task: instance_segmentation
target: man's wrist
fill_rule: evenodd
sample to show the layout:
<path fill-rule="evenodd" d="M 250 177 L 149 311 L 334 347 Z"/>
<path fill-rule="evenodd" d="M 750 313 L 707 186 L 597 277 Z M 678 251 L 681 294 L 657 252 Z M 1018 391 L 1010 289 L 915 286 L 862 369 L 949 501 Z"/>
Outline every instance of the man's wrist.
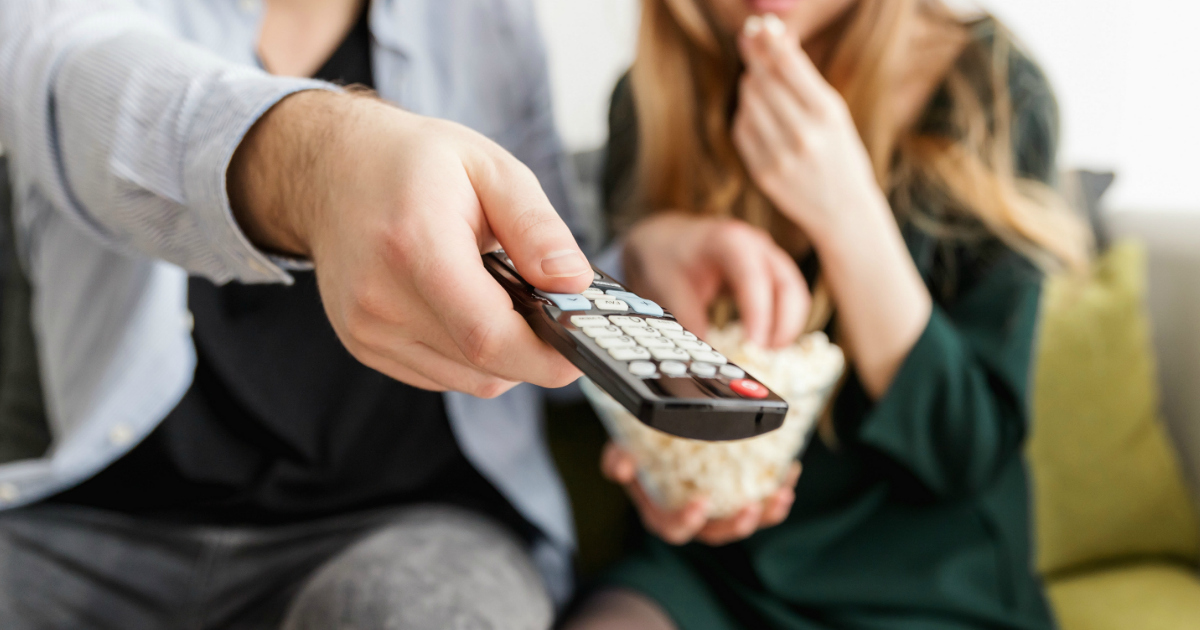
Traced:
<path fill-rule="evenodd" d="M 335 138 L 334 125 L 348 97 L 343 94 L 321 90 L 309 90 L 292 94 L 279 101 L 251 127 L 234 154 L 227 171 L 227 189 L 234 215 L 241 229 L 255 246 L 265 251 L 288 256 L 307 258 L 311 255 L 308 233 L 327 178 L 323 159 L 331 150 L 330 143 Z"/>

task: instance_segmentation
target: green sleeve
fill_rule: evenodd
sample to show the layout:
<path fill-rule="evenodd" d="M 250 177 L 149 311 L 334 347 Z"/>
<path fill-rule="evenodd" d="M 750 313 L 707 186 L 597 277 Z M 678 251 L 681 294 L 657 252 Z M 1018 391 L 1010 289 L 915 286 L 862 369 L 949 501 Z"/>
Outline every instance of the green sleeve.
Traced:
<path fill-rule="evenodd" d="M 1040 290 L 1040 274 L 1014 254 L 997 264 L 951 307 L 935 305 L 926 327 L 898 371 L 888 391 L 864 417 L 857 431 L 857 440 L 892 457 L 936 494 L 950 496 L 968 494 L 987 486 L 1018 451 L 1025 436 L 1027 418 L 1026 389 Z"/>

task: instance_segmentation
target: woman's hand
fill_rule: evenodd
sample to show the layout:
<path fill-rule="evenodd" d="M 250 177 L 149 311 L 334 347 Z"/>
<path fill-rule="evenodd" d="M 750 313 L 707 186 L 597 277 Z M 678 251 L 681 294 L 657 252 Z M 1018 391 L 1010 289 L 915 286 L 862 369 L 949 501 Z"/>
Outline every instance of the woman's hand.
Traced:
<path fill-rule="evenodd" d="M 800 333 L 807 318 L 811 299 L 807 286 L 794 261 L 764 231 L 734 219 L 697 217 L 676 213 L 662 213 L 640 220 L 629 233 L 625 249 L 625 268 L 630 287 L 639 294 L 662 303 L 690 330 L 702 337 L 706 334 L 709 307 L 724 288 L 733 293 L 748 342 L 761 346 L 780 347 L 792 343 Z"/>
<path fill-rule="evenodd" d="M 818 250 L 829 240 L 847 232 L 833 227 L 850 223 L 865 212 L 890 214 L 885 198 L 876 181 L 870 159 L 843 98 L 823 77 L 793 38 L 784 33 L 784 24 L 773 15 L 748 19 L 738 45 L 747 68 L 741 79 L 738 104 L 731 135 L 752 178 L 782 213 L 792 219 L 810 236 Z"/>
<path fill-rule="evenodd" d="M 694 499 L 681 509 L 671 511 L 658 506 L 646 493 L 637 480 L 636 463 L 632 455 L 610 442 L 602 454 L 601 469 L 606 477 L 625 488 L 636 508 L 646 528 L 670 544 L 681 545 L 694 539 L 713 546 L 723 545 L 746 538 L 758 530 L 777 525 L 787 517 L 795 498 L 794 489 L 800 473 L 800 463 L 794 463 L 780 489 L 760 502 L 747 505 L 734 515 L 723 519 L 710 519 L 706 517 L 707 503 L 704 498 Z"/>
<path fill-rule="evenodd" d="M 743 77 L 733 129 L 733 139 L 753 179 L 778 208 L 805 231 L 821 259 L 823 276 L 828 282 L 839 313 L 840 342 L 848 345 L 857 373 L 868 393 L 877 398 L 884 394 L 929 320 L 932 301 L 873 173 L 873 167 L 842 96 L 827 83 L 777 18 L 769 16 L 756 22 L 750 20 L 738 43 L 748 69 Z"/>

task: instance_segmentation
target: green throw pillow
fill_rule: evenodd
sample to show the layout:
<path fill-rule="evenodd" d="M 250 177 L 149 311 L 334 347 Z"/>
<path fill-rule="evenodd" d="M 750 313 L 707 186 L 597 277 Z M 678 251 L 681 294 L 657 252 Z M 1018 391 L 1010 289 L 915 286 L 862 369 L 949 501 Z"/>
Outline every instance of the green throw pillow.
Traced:
<path fill-rule="evenodd" d="M 1044 289 L 1034 386 L 1032 431 L 1027 450 L 1032 473 L 1038 569 L 1046 576 L 1111 561 L 1153 557 L 1195 562 L 1200 551 L 1200 528 L 1174 452 L 1159 416 L 1158 393 L 1148 316 L 1144 308 L 1146 253 L 1140 243 L 1122 241 L 1107 251 L 1088 278 L 1049 278 Z"/>

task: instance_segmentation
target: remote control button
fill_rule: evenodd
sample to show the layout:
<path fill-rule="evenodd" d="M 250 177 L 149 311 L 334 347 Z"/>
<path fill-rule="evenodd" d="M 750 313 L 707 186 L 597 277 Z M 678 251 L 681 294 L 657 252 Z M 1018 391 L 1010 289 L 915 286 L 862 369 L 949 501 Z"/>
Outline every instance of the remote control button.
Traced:
<path fill-rule="evenodd" d="M 703 378 L 711 378 L 715 376 L 717 368 L 714 364 L 693 361 L 690 366 L 691 373 Z"/>
<path fill-rule="evenodd" d="M 603 278 L 602 277 L 598 277 L 593 280 L 592 285 L 594 287 L 604 289 L 620 290 L 622 289 L 621 285 Z"/>
<path fill-rule="evenodd" d="M 630 292 L 621 290 L 609 290 L 605 292 L 611 297 L 620 299 L 628 303 L 632 310 L 640 314 L 661 317 L 664 313 L 663 309 L 655 303 Z"/>
<path fill-rule="evenodd" d="M 678 348 L 653 348 L 649 350 L 655 359 L 661 361 L 669 360 L 680 361 L 687 361 L 689 356 L 687 352 Z"/>
<path fill-rule="evenodd" d="M 662 361 L 659 365 L 659 370 L 664 374 L 670 376 L 684 376 L 687 372 L 687 366 L 681 362 L 670 360 Z"/>
<path fill-rule="evenodd" d="M 611 325 L 607 326 L 585 327 L 581 329 L 585 334 L 592 338 L 611 337 L 618 337 L 622 335 L 621 329 Z"/>
<path fill-rule="evenodd" d="M 645 321 L 648 326 L 655 328 L 665 333 L 668 331 L 682 332 L 683 330 L 682 326 L 677 322 L 669 320 L 657 319 L 647 319 Z"/>
<path fill-rule="evenodd" d="M 738 367 L 730 364 L 720 366 L 720 374 L 731 379 L 741 379 L 746 375 L 745 371 Z"/>
<path fill-rule="evenodd" d="M 595 306 L 600 310 L 613 311 L 627 311 L 629 308 L 627 303 L 621 300 L 608 297 L 596 299 L 594 302 Z"/>
<path fill-rule="evenodd" d="M 624 334 L 635 337 L 658 337 L 662 336 L 659 332 L 647 326 L 622 326 L 621 328 L 624 332 Z"/>
<path fill-rule="evenodd" d="M 686 331 L 682 331 L 662 330 L 663 334 L 668 338 L 675 340 L 679 339 L 696 340 L 697 338 L 693 333 Z"/>
<path fill-rule="evenodd" d="M 644 320 L 638 317 L 622 316 L 618 315 L 608 316 L 608 321 L 617 326 L 644 326 Z"/>
<path fill-rule="evenodd" d="M 561 310 L 566 311 L 574 311 L 591 310 L 591 303 L 585 296 L 578 294 L 567 294 L 547 293 L 538 289 L 537 294 L 550 300 Z"/>
<path fill-rule="evenodd" d="M 619 347 L 609 349 L 608 351 L 611 357 L 619 361 L 647 360 L 651 358 L 650 352 L 646 348 L 636 347 Z"/>
<path fill-rule="evenodd" d="M 656 372 L 656 368 L 654 364 L 647 361 L 634 361 L 629 364 L 629 371 L 632 375 L 640 377 L 648 377 L 653 376 Z"/>
<path fill-rule="evenodd" d="M 645 315 L 660 317 L 665 313 L 662 307 L 652 301 L 641 298 L 629 298 L 627 301 L 634 312 Z"/>
<path fill-rule="evenodd" d="M 672 342 L 677 346 L 685 350 L 691 351 L 695 350 L 699 351 L 704 350 L 702 351 L 712 350 L 711 346 L 704 342 L 697 340 L 677 339 Z"/>
<path fill-rule="evenodd" d="M 592 287 L 587 288 L 580 294 L 582 295 L 590 300 L 593 300 L 605 297 L 604 291 L 600 289 Z"/>
<path fill-rule="evenodd" d="M 607 319 L 602 316 L 595 315 L 591 316 L 572 316 L 569 321 L 575 326 L 580 328 L 587 327 L 602 327 L 608 325 Z"/>
<path fill-rule="evenodd" d="M 593 280 L 596 281 L 603 281 L 604 277 L 598 272 L 594 270 L 593 273 L 594 275 Z"/>
<path fill-rule="evenodd" d="M 727 358 L 723 355 L 717 352 L 710 350 L 693 350 L 688 352 L 693 360 L 717 364 L 724 364 L 728 362 Z"/>
<path fill-rule="evenodd" d="M 627 336 L 621 336 L 617 337 L 606 337 L 596 338 L 595 341 L 601 348 L 608 349 L 622 347 L 629 347 L 636 346 L 637 344 L 634 338 Z"/>
<path fill-rule="evenodd" d="M 656 337 L 642 336 L 635 338 L 638 344 L 648 348 L 670 348 L 674 347 L 674 343 L 670 340 L 662 337 Z"/>
<path fill-rule="evenodd" d="M 735 392 L 744 397 L 758 399 L 766 398 L 768 395 L 768 389 L 763 385 L 751 379 L 734 379 L 729 384 L 730 388 Z"/>

